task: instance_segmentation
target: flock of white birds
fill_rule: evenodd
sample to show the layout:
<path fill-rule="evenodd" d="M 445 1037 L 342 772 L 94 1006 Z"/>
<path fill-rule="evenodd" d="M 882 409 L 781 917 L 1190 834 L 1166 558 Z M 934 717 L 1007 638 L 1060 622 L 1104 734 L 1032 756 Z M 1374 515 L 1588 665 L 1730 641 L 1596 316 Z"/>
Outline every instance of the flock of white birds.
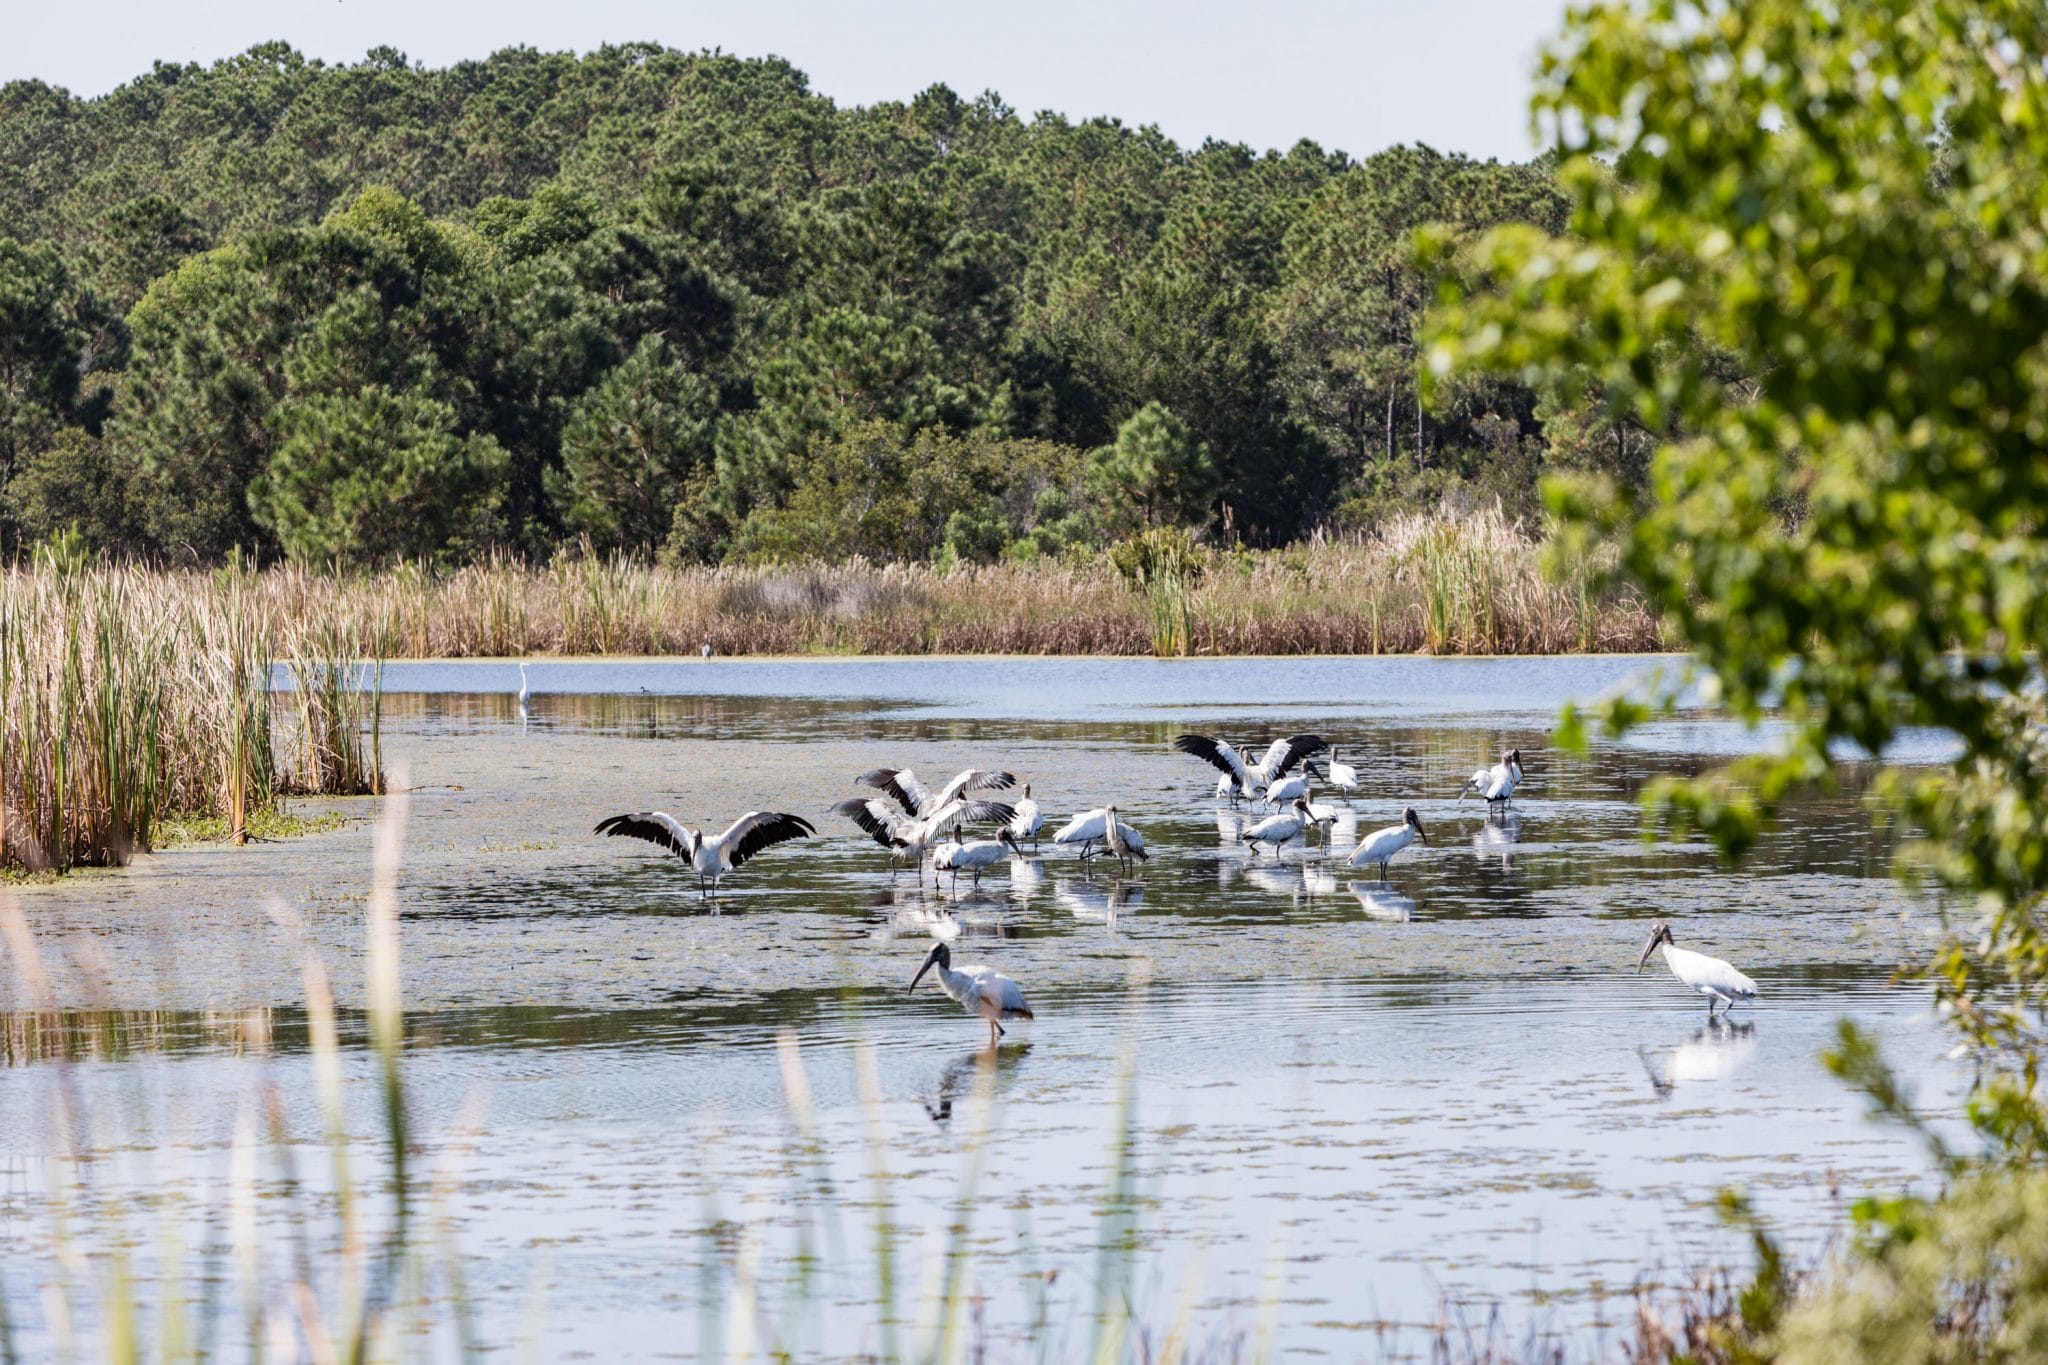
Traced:
<path fill-rule="evenodd" d="M 879 795 L 842 800 L 831 808 L 889 854 L 894 872 L 913 863 L 921 886 L 927 863 L 935 881 L 950 873 L 955 891 L 962 872 L 975 884 L 996 864 L 1022 857 L 1025 840 L 1038 847 L 1046 820 L 1028 782 L 1014 801 L 991 796 L 1017 788 L 1016 774 L 999 770 L 965 769 L 934 791 L 907 768 L 879 768 L 859 775 L 855 783 Z M 1218 769 L 1217 798 L 1268 807 L 1272 812 L 1242 828 L 1248 860 L 1281 856 L 1287 844 L 1319 836 L 1326 849 L 1339 809 L 1313 796 L 1315 783 L 1349 796 L 1360 788 L 1358 773 L 1316 734 L 1297 734 L 1273 741 L 1254 763 L 1242 749 L 1216 737 L 1190 734 L 1176 737 L 1173 747 Z M 723 878 L 769 847 L 817 833 L 807 819 L 785 812 L 748 812 L 719 834 L 691 828 L 663 811 L 609 816 L 594 832 L 650 841 L 689 861 L 705 898 L 714 895 Z M 910 983 L 913 990 L 931 970 L 946 994 L 989 1025 L 991 1048 L 1004 1033 L 1003 1022 L 1034 1017 L 1018 983 L 984 964 L 953 966 L 948 945 L 932 947 Z M 1709 1016 L 1757 998 L 1756 983 L 1725 961 L 1678 947 L 1668 924 L 1659 923 L 1638 958 L 1638 972 L 1659 949 L 1674 977 L 1709 1001 Z M 1148 859 L 1144 836 L 1111 804 L 1078 813 L 1049 835 L 1054 846 L 1075 849 L 1080 861 L 1111 857 L 1127 872 Z M 1428 835 L 1414 807 L 1404 807 L 1399 822 L 1364 835 L 1345 860 L 1353 868 L 1376 867 L 1384 884 L 1393 857 Z M 1493 807 L 1508 808 L 1524 774 L 1519 750 L 1509 749 L 1496 764 L 1475 771 L 1460 790 L 1459 800 L 1476 795 Z M 969 826 L 993 829 L 991 837 L 966 838 Z"/>

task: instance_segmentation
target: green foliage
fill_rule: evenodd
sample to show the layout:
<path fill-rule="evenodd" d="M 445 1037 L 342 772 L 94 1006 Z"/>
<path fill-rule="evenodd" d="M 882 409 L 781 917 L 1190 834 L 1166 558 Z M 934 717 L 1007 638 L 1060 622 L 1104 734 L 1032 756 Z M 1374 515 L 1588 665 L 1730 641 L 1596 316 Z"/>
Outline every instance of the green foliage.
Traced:
<path fill-rule="evenodd" d="M 1868 1204 L 1860 1253 L 1793 1310 L 1782 1330 L 1786 1360 L 2025 1360 L 2048 1352 L 2048 1190 L 2039 1173 L 2048 1127 L 2036 1081 L 2048 979 L 2048 781 L 2038 669 L 2048 634 L 2045 437 L 2048 433 L 2048 252 L 2038 231 L 2048 197 L 2048 17 L 2037 6 L 1940 0 L 1925 4 L 1821 6 L 1774 0 L 1733 7 L 1694 3 L 1605 6 L 1580 13 L 1545 67 L 1537 114 L 1562 142 L 1574 237 L 1503 227 L 1472 247 L 1430 328 L 1429 382 L 1439 386 L 1476 371 L 1515 377 L 1568 411 L 1659 437 L 1642 498 L 1612 479 L 1560 481 L 1550 492 L 1558 511 L 1619 543 L 1623 571 L 1646 589 L 1695 656 L 1706 694 L 1749 723 L 1772 710 L 1789 724 L 1783 751 L 1653 790 L 1651 805 L 1739 853 L 1793 788 L 1829 783 L 1839 749 L 1882 753 L 1911 725 L 1951 734 L 1960 754 L 1947 768 L 1887 771 L 1877 795 L 1918 832 L 1907 866 L 1946 887 L 1956 935 L 1921 971 L 1979 1064 L 1967 1111 L 1985 1148 L 1976 1159 L 1933 1145 L 1955 1180 L 1943 1198 Z M 1889 1118 L 1918 1123 L 1869 1041 L 1847 1032 L 1831 1063 Z M 1611 731 L 1648 713 L 1634 700 L 1606 709 Z M 1446 268 L 1459 248 L 1438 234 L 1423 260 Z"/>
<path fill-rule="evenodd" d="M 251 489 L 251 500 L 265 524 L 294 558 L 382 566 L 403 559 L 467 558 L 495 543 L 502 529 L 498 516 L 505 455 L 491 436 L 460 433 L 452 407 L 431 399 L 369 385 L 354 395 L 309 397 L 282 404 L 276 421 L 284 438 L 267 471 Z"/>
<path fill-rule="evenodd" d="M 548 471 L 547 488 L 567 530 L 586 538 L 598 552 L 625 550 L 649 554 L 666 538 L 689 479 L 709 477 L 719 425 L 716 393 L 706 380 L 685 370 L 667 341 L 657 336 L 643 339 L 632 355 L 578 401 L 563 431 L 561 467 Z"/>
<path fill-rule="evenodd" d="M 1137 411 L 1119 427 L 1115 443 L 1094 452 L 1091 478 L 1109 507 L 1127 516 L 1133 514 L 1145 526 L 1205 523 L 1219 482 L 1207 449 L 1195 442 L 1172 412 L 1155 401 Z"/>

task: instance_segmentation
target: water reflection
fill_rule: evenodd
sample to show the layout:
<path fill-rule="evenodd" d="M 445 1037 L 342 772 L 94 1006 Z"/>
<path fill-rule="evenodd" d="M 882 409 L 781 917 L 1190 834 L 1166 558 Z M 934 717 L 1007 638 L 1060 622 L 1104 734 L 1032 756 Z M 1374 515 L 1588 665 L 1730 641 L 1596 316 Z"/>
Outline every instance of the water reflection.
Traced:
<path fill-rule="evenodd" d="M 1519 812 L 1509 809 L 1498 813 L 1489 812 L 1472 836 L 1472 847 L 1475 855 L 1482 864 L 1496 857 L 1503 871 L 1513 871 L 1513 848 L 1520 840 L 1522 828 L 1522 817 Z"/>
<path fill-rule="evenodd" d="M 1103 885 L 1092 880 L 1055 876 L 1052 881 L 1054 901 L 1074 919 L 1086 922 L 1101 922 L 1114 930 L 1119 912 L 1141 908 L 1144 896 L 1144 884 L 1134 879 L 1116 878 Z"/>
<path fill-rule="evenodd" d="M 942 1069 L 932 1098 L 924 1102 L 925 1111 L 932 1121 L 943 1126 L 952 1118 L 955 1099 L 972 1097 L 984 1086 L 992 1096 L 1001 1094 L 1013 1085 L 1018 1071 L 1028 1058 L 1033 1046 L 1031 1040 L 1012 1036 L 999 1048 L 980 1048 L 955 1058 Z"/>
<path fill-rule="evenodd" d="M 1346 883 L 1346 889 L 1356 898 L 1363 913 L 1369 919 L 1388 922 L 1408 922 L 1414 919 L 1418 903 L 1414 899 L 1397 891 L 1387 882 L 1353 880 Z"/>
<path fill-rule="evenodd" d="M 1658 1098 L 1668 1100 L 1680 1085 L 1711 1084 L 1725 1081 L 1749 1061 L 1756 1048 L 1756 1025 L 1751 1022 L 1735 1022 L 1717 1018 L 1689 1039 L 1673 1047 L 1661 1060 L 1647 1048 L 1638 1048 L 1638 1055 Z"/>

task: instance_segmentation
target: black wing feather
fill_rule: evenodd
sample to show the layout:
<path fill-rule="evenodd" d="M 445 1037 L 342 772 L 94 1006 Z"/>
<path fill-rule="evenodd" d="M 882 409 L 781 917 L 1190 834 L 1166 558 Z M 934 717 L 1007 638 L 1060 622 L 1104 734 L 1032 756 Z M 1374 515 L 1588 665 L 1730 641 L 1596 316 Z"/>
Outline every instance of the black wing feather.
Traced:
<path fill-rule="evenodd" d="M 808 821 L 793 814 L 772 812 L 738 839 L 728 855 L 730 865 L 736 869 L 762 850 L 782 842 L 808 837 L 816 831 Z"/>
<path fill-rule="evenodd" d="M 896 781 L 901 770 L 879 768 L 859 775 L 856 779 L 856 784 L 881 790 L 897 801 L 906 813 L 914 817 L 919 816 L 920 812 L 915 796 Z"/>
<path fill-rule="evenodd" d="M 593 832 L 613 837 L 624 836 L 638 838 L 661 846 L 676 854 L 687 856 L 689 850 L 674 831 L 672 818 L 661 812 L 648 811 L 612 816 L 598 823 Z"/>
<path fill-rule="evenodd" d="M 1285 752 L 1276 770 L 1270 774 L 1270 780 L 1275 781 L 1285 776 L 1294 765 L 1309 755 L 1327 750 L 1329 746 L 1325 740 L 1313 734 L 1296 734 L 1287 738 Z"/>
<path fill-rule="evenodd" d="M 900 838 L 890 823 L 878 817 L 870 807 L 870 802 L 865 799 L 856 798 L 843 801 L 832 807 L 833 812 L 850 819 L 884 848 L 894 849 L 906 846 L 906 841 Z"/>
<path fill-rule="evenodd" d="M 1172 747 L 1181 752 L 1200 758 L 1221 772 L 1233 778 L 1237 777 L 1237 771 L 1223 754 L 1221 741 L 1209 736 L 1187 734 L 1175 738 Z"/>

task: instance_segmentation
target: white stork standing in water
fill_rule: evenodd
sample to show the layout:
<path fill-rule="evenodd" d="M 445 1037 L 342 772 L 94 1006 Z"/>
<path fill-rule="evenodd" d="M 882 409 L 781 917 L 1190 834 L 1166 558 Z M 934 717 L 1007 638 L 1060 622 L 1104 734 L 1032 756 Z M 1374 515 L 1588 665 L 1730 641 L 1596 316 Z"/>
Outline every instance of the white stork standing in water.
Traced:
<path fill-rule="evenodd" d="M 1501 760 L 1490 767 L 1477 770 L 1461 790 L 1459 801 L 1476 792 L 1484 797 L 1489 805 L 1510 803 L 1515 786 L 1524 778 L 1519 749 L 1512 749 L 1503 753 Z"/>
<path fill-rule="evenodd" d="M 1261 843 L 1269 845 L 1277 856 L 1282 852 L 1284 845 L 1302 834 L 1305 829 L 1311 827 L 1316 823 L 1307 798 L 1297 796 L 1291 809 L 1265 818 L 1245 829 L 1241 837 L 1253 857 L 1257 857 L 1257 846 Z"/>
<path fill-rule="evenodd" d="M 1056 846 L 1080 845 L 1079 856 L 1084 861 L 1102 852 L 1114 851 L 1127 868 L 1132 861 L 1148 861 L 1144 839 L 1139 831 L 1116 815 L 1114 805 L 1078 813 L 1052 836 Z M 1121 848 L 1109 848 L 1111 820 L 1115 821 L 1115 837 Z M 1097 841 L 1106 844 L 1105 850 L 1091 851 Z"/>
<path fill-rule="evenodd" d="M 1214 737 L 1190 734 L 1177 737 L 1172 744 L 1176 750 L 1200 758 L 1223 773 L 1232 785 L 1228 793 L 1232 800 L 1256 797 L 1260 788 L 1278 781 L 1301 759 L 1327 748 L 1326 742 L 1316 735 L 1300 734 L 1273 741 L 1258 764 L 1248 764 L 1238 748 Z"/>
<path fill-rule="evenodd" d="M 990 1048 L 994 1048 L 1004 1031 L 1001 1021 L 1005 1019 L 1034 1019 L 1034 1015 L 1018 983 L 985 965 L 965 965 L 957 971 L 951 967 L 951 951 L 944 942 L 932 947 L 910 984 L 910 991 L 914 990 L 927 971 L 935 967 L 941 987 L 948 996 L 960 1003 L 966 1011 L 987 1021 L 990 1027 Z"/>
<path fill-rule="evenodd" d="M 708 897 L 715 892 L 723 876 L 738 868 L 766 848 L 785 841 L 807 837 L 816 831 L 807 821 L 795 815 L 777 812 L 747 812 L 719 835 L 707 837 L 701 831 L 687 827 L 665 812 L 652 811 L 611 816 L 598 824 L 593 832 L 613 837 L 628 836 L 653 842 L 688 860 L 700 878 L 700 892 Z"/>
<path fill-rule="evenodd" d="M 1718 1005 L 1732 1010 L 1736 1003 L 1754 1001 L 1759 991 L 1754 981 L 1724 960 L 1677 947 L 1668 923 L 1659 922 L 1654 928 L 1640 956 L 1637 969 L 1639 973 L 1660 945 L 1666 965 L 1681 982 L 1709 999 L 1709 1018 L 1713 1018 Z"/>
<path fill-rule="evenodd" d="M 1038 844 L 1038 837 L 1044 821 L 1040 806 L 1032 797 L 1032 786 L 1027 783 L 1024 788 L 1023 796 L 1014 803 L 1015 814 L 1007 828 L 1008 835 L 1016 840 L 1031 839 L 1035 849 Z"/>
<path fill-rule="evenodd" d="M 1378 863 L 1382 882 L 1386 879 L 1388 865 L 1393 856 L 1410 846 L 1417 838 L 1428 841 L 1422 822 L 1413 807 L 1405 807 L 1401 823 L 1378 830 L 1364 837 L 1347 860 L 1350 866 L 1363 867 Z"/>

